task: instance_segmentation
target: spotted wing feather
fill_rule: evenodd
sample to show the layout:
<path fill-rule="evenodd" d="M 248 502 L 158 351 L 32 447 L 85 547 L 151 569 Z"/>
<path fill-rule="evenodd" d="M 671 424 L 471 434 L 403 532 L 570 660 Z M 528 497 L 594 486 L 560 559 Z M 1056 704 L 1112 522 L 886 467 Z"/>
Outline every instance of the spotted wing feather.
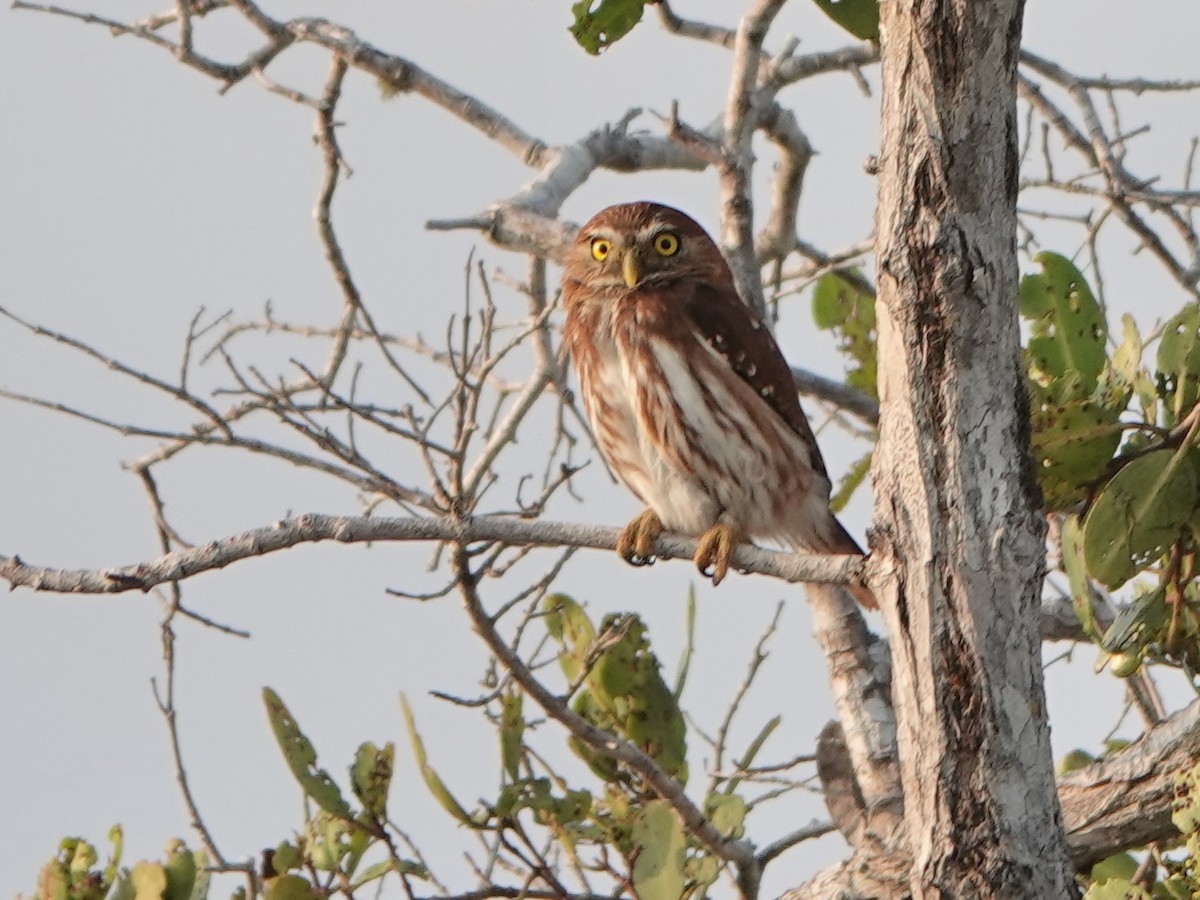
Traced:
<path fill-rule="evenodd" d="M 731 289 L 723 291 L 706 284 L 698 284 L 685 303 L 685 310 L 698 335 L 727 362 L 731 369 L 759 395 L 787 424 L 808 447 L 812 470 L 823 477 L 828 478 L 814 435 L 799 402 L 791 370 L 777 344 L 766 327 Z"/>

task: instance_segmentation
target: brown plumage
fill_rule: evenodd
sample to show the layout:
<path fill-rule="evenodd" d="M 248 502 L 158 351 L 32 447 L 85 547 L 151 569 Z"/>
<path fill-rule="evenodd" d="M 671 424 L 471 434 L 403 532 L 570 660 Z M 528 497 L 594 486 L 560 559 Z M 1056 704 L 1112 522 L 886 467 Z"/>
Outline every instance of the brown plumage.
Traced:
<path fill-rule="evenodd" d="M 829 509 L 830 482 L 786 362 L 769 331 L 738 296 L 730 270 L 715 244 L 697 223 L 677 209 L 643 202 L 607 207 L 583 226 L 569 251 L 564 270 L 565 335 L 579 375 L 584 403 L 601 452 L 615 475 L 649 507 L 623 530 L 617 549 L 631 563 L 650 559 L 654 541 L 664 529 L 700 538 L 695 563 L 717 583 L 723 578 L 738 542 L 761 537 L 811 552 L 861 555 L 862 551 Z M 864 588 L 852 589 L 864 606 L 875 608 L 874 597 Z"/>

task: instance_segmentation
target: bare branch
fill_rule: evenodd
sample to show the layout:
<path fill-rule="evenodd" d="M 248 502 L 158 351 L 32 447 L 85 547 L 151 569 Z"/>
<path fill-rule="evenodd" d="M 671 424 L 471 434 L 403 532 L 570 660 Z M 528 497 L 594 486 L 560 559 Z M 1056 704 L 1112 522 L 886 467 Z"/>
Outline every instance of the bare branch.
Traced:
<path fill-rule="evenodd" d="M 324 159 L 324 172 L 314 216 L 327 261 L 342 292 L 344 301 L 343 310 L 325 368 L 319 380 L 326 387 L 332 385 L 345 358 L 361 303 L 360 294 L 350 272 L 332 223 L 331 208 L 333 198 L 345 165 L 339 148 L 335 131 L 335 113 L 347 67 L 343 59 L 335 57 L 332 61 L 316 122 L 315 137 Z"/>
<path fill-rule="evenodd" d="M 835 830 L 834 823 L 827 821 L 814 821 L 808 825 L 793 832 L 769 844 L 758 853 L 759 865 L 764 866 L 778 856 L 801 843 L 810 840 L 823 836 Z"/>
<path fill-rule="evenodd" d="M 514 546 L 584 547 L 614 551 L 620 530 L 614 528 L 489 516 L 457 519 L 450 517 L 408 518 L 343 517 L 318 514 L 307 514 L 193 548 L 185 549 L 130 566 L 93 570 L 52 569 L 27 565 L 18 556 L 0 556 L 0 577 L 15 587 L 75 594 L 113 594 L 136 590 L 145 591 L 160 584 L 219 569 L 236 562 L 306 543 L 333 541 L 347 544 L 386 541 L 427 541 L 494 542 Z M 772 576 L 791 583 L 863 583 L 869 562 L 857 556 L 815 556 L 778 552 L 742 545 L 735 555 L 733 565 L 738 571 Z M 694 540 L 666 534 L 654 544 L 657 559 L 692 559 L 697 548 Z"/>
<path fill-rule="evenodd" d="M 775 102 L 762 116 L 761 127 L 779 149 L 780 157 L 772 187 L 770 209 L 765 226 L 759 233 L 755 243 L 755 253 L 760 263 L 771 261 L 781 261 L 796 248 L 799 242 L 797 231 L 797 213 L 805 175 L 814 152 L 806 136 L 800 128 L 794 113 Z"/>
<path fill-rule="evenodd" d="M 718 165 L 721 188 L 722 251 L 732 271 L 740 296 L 759 316 L 766 318 L 758 260 L 754 251 L 752 188 L 753 155 L 751 141 L 762 113 L 760 105 L 773 98 L 760 96 L 758 89 L 759 60 L 767 33 L 784 0 L 758 0 L 740 19 L 735 39 L 732 72 L 725 109 L 721 160 Z"/>
<path fill-rule="evenodd" d="M 807 370 L 793 367 L 791 371 L 799 393 L 830 404 L 840 409 L 853 414 L 868 424 L 877 426 L 879 414 L 879 403 L 866 393 L 843 382 L 833 380 Z"/>

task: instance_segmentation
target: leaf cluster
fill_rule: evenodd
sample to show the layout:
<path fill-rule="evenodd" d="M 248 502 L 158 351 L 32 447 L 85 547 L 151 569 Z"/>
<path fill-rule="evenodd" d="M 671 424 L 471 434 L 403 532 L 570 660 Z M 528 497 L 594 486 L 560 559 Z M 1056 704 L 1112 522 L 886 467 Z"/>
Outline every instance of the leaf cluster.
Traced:
<path fill-rule="evenodd" d="M 1047 512 L 1061 520 L 1061 562 L 1084 630 L 1105 651 L 1116 675 L 1130 676 L 1149 658 L 1171 661 L 1194 669 L 1200 656 L 1200 623 L 1195 548 L 1200 537 L 1200 410 L 1200 306 L 1190 303 L 1150 335 L 1142 336 L 1131 316 L 1122 317 L 1119 342 L 1110 333 L 1107 316 L 1081 272 L 1066 257 L 1045 251 L 1034 258 L 1041 270 L 1025 275 L 1020 284 L 1019 311 L 1030 332 L 1024 348 L 1024 389 L 1029 401 L 1032 460 Z M 874 396 L 877 369 L 874 294 L 857 271 L 834 272 L 820 278 L 813 290 L 813 315 L 816 326 L 833 333 L 850 364 L 846 382 Z M 1115 591 L 1139 577 L 1132 600 L 1105 630 L 1096 623 L 1094 584 Z M 870 453 L 850 468 L 830 503 L 838 510 L 864 481 L 872 459 Z"/>
<path fill-rule="evenodd" d="M 108 836 L 112 849 L 107 865 L 98 869 L 98 855 L 94 846 L 83 838 L 71 837 L 62 839 L 58 854 L 41 869 L 34 894 L 22 900 L 145 900 L 203 900 L 207 897 L 210 879 L 207 856 L 203 850 L 191 851 L 179 838 L 169 841 L 162 861 L 139 861 L 130 868 L 121 866 L 124 833 L 119 825 L 111 828 Z"/>
<path fill-rule="evenodd" d="M 531 610 L 529 622 L 540 622 L 546 631 L 539 647 L 552 647 L 567 687 L 560 700 L 597 730 L 595 739 L 567 738 L 568 746 L 585 765 L 573 773 L 559 771 L 535 748 L 534 736 L 545 720 L 530 717 L 522 690 L 511 680 L 494 681 L 494 690 L 479 704 L 497 734 L 498 778 L 495 792 L 473 805 L 462 803 L 439 773 L 405 696 L 400 698 L 416 771 L 429 793 L 453 820 L 481 836 L 493 859 L 477 871 L 497 890 L 510 890 L 502 874 L 517 871 L 574 893 L 556 881 L 572 870 L 586 887 L 594 877 L 614 889 L 630 889 L 642 900 L 682 900 L 705 897 L 728 864 L 686 828 L 674 804 L 651 788 L 639 773 L 605 752 L 619 741 L 638 748 L 684 791 L 688 775 L 688 730 L 679 699 L 686 683 L 691 640 L 671 686 L 664 678 L 645 623 L 636 614 L 611 614 L 596 625 L 582 605 L 564 594 L 552 594 Z M 341 779 L 320 763 L 318 751 L 278 692 L 262 689 L 266 715 L 287 767 L 304 794 L 304 820 L 291 835 L 263 852 L 259 867 L 237 867 L 249 877 L 250 894 L 272 900 L 306 900 L 398 886 L 412 895 L 411 878 L 438 883 L 390 816 L 388 799 L 396 774 L 395 745 L 362 742 Z M 174 840 L 163 862 L 140 862 L 130 870 L 120 869 L 121 831 L 114 827 L 112 859 L 104 870 L 96 870 L 96 851 L 83 839 L 69 838 L 41 874 L 33 900 L 206 900 L 209 892 L 209 859 Z M 750 742 L 731 776 L 713 775 L 701 808 L 710 825 L 721 836 L 740 839 L 753 803 L 741 791 L 753 781 L 753 761 L 780 720 L 776 717 Z M 694 606 L 689 603 L 688 634 L 694 625 Z M 780 793 L 776 780 L 767 795 Z"/>
<path fill-rule="evenodd" d="M 1129 316 L 1123 317 L 1120 343 L 1110 340 L 1106 316 L 1082 274 L 1063 256 L 1043 252 L 1036 259 L 1042 271 L 1024 276 L 1020 287 L 1020 311 L 1032 330 L 1025 351 L 1034 462 L 1048 511 L 1062 516 L 1062 567 L 1069 581 L 1077 611 L 1086 630 L 1111 656 L 1116 675 L 1131 675 L 1146 657 L 1168 658 L 1191 666 L 1200 640 L 1200 622 L 1196 615 L 1195 554 L 1200 508 L 1200 451 L 1196 444 L 1200 390 L 1200 307 L 1190 303 L 1147 340 Z M 1133 601 L 1102 634 L 1095 623 L 1093 582 L 1113 591 L 1140 577 Z M 1152 360 L 1149 345 L 1158 341 Z"/>

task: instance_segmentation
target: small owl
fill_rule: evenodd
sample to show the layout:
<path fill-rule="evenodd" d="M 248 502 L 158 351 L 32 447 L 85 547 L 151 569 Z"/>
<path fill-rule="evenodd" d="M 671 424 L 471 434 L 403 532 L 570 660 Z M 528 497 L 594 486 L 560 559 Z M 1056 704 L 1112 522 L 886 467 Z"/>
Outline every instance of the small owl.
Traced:
<path fill-rule="evenodd" d="M 695 564 L 717 584 L 725 577 L 736 545 L 753 537 L 771 540 L 805 552 L 863 555 L 860 548 L 829 509 L 830 483 L 810 426 L 800 406 L 791 371 L 767 327 L 739 298 L 731 273 L 717 246 L 696 222 L 678 210 L 648 201 L 607 207 L 585 224 L 569 250 L 564 270 L 565 336 L 579 377 L 583 402 L 602 455 L 617 478 L 649 508 L 624 527 L 617 550 L 629 563 L 649 562 L 655 540 L 665 530 L 698 537 Z M 864 607 L 876 608 L 874 596 L 863 587 L 850 587 Z"/>

